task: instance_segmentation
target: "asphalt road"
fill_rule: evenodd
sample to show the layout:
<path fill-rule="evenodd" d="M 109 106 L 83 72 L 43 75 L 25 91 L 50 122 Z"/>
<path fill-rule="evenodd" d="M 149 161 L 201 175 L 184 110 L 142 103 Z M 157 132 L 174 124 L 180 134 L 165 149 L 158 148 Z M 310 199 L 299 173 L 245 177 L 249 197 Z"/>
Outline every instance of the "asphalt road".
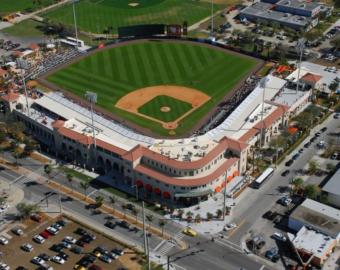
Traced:
<path fill-rule="evenodd" d="M 241 194 L 240 202 L 234 207 L 233 212 L 234 220 L 237 224 L 241 224 L 228 239 L 239 246 L 245 234 L 251 230 L 252 226 L 258 218 L 260 218 L 265 212 L 269 210 L 282 195 L 280 192 L 280 187 L 284 187 L 288 186 L 291 180 L 298 177 L 297 170 L 304 168 L 313 156 L 317 155 L 318 150 L 316 146 L 319 141 L 323 140 L 327 142 L 328 140 L 329 133 L 335 132 L 339 132 L 339 120 L 333 118 L 333 114 L 321 125 L 317 126 L 312 130 L 310 135 L 277 167 L 273 176 L 258 190 L 249 188 Z M 315 133 L 325 126 L 327 127 L 327 131 L 321 134 L 321 135 L 309 148 L 305 148 L 302 146 L 312 138 Z M 290 167 L 286 167 L 285 162 L 289 160 L 301 148 L 305 149 L 300 156 Z M 280 175 L 286 169 L 290 169 L 290 173 L 284 177 Z"/>

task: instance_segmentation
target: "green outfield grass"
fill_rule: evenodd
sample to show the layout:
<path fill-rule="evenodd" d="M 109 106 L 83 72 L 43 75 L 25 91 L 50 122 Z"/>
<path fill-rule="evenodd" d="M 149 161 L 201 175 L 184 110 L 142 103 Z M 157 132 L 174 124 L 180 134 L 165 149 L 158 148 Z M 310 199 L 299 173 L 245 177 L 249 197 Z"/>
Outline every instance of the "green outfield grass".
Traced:
<path fill-rule="evenodd" d="M 165 95 L 161 95 L 163 96 L 158 96 L 148 102 L 139 108 L 138 112 L 143 114 L 165 122 L 170 122 L 175 120 L 188 111 L 192 108 L 191 104 Z M 169 107 L 171 111 L 167 112 L 162 112 L 161 109 L 163 107 Z"/>
<path fill-rule="evenodd" d="M 41 1 L 41 5 L 35 4 L 34 5 L 33 0 L 0 0 L 0 17 L 15 12 L 19 12 L 19 11 L 23 12 L 32 11 L 52 4 L 56 1 L 52 0 L 43 0 Z"/>
<path fill-rule="evenodd" d="M 223 98 L 257 63 L 255 59 L 218 50 L 197 44 L 152 41 L 147 41 L 140 43 L 134 43 L 100 51 L 62 69 L 47 77 L 47 80 L 79 96 L 83 97 L 86 91 L 90 90 L 98 93 L 98 105 L 109 111 L 162 135 L 169 134 L 160 124 L 116 108 L 114 104 L 122 97 L 128 93 L 141 88 L 158 85 L 181 85 L 199 90 L 210 96 L 210 100 L 183 119 L 176 130 L 176 134 L 182 134 L 189 130 Z"/>
<path fill-rule="evenodd" d="M 76 5 L 77 23 L 82 30 L 97 33 L 101 33 L 109 27 L 113 27 L 113 33 L 116 33 L 118 27 L 131 25 L 157 23 L 182 24 L 185 20 L 190 25 L 203 19 L 209 16 L 211 11 L 211 4 L 204 1 L 182 0 L 81 0 Z M 73 25 L 73 20 L 72 5 L 66 5 L 44 15 L 54 21 L 63 23 L 69 25 Z M 128 6 L 129 3 L 138 3 L 139 5 L 135 7 Z M 223 5 L 215 5 L 215 11 L 223 7 Z"/>

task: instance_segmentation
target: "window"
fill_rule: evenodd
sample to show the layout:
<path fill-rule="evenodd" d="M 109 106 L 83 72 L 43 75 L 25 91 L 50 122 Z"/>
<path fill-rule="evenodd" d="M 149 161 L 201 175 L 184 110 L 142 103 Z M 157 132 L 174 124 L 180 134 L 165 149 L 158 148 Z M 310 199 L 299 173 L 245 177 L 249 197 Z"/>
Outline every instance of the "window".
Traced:
<path fill-rule="evenodd" d="M 167 184 L 164 185 L 167 187 L 169 187 L 169 185 Z"/>
<path fill-rule="evenodd" d="M 185 190 L 185 187 L 181 187 L 181 190 Z"/>

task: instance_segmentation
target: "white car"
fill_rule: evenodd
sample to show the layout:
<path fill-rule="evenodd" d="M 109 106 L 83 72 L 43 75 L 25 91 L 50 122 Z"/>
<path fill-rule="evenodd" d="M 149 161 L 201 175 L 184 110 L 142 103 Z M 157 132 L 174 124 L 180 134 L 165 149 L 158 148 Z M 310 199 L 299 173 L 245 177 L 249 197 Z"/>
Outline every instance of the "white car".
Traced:
<path fill-rule="evenodd" d="M 224 231 L 228 231 L 233 229 L 237 227 L 238 226 L 234 223 L 230 223 L 226 225 L 223 229 Z"/>
<path fill-rule="evenodd" d="M 0 206 L 0 213 L 2 213 L 6 211 L 9 207 L 9 205 L 7 204 Z"/>
<path fill-rule="evenodd" d="M 5 245 L 7 245 L 9 242 L 7 238 L 3 236 L 0 236 L 0 244 Z"/>
<path fill-rule="evenodd" d="M 51 262 L 52 261 L 59 264 L 64 264 L 65 262 L 65 260 L 59 256 L 54 256 L 51 258 Z"/>
<path fill-rule="evenodd" d="M 64 241 L 63 240 L 60 244 L 64 247 L 68 249 L 69 249 L 73 246 L 69 243 Z"/>
<path fill-rule="evenodd" d="M 42 259 L 42 258 L 35 256 L 31 261 L 33 264 L 40 265 L 40 266 L 45 264 L 46 263 L 45 260 Z"/>
<path fill-rule="evenodd" d="M 70 236 L 66 236 L 63 240 L 63 241 L 68 243 L 71 244 L 75 244 L 77 240 L 74 238 Z"/>
<path fill-rule="evenodd" d="M 3 270 L 10 270 L 10 266 L 4 263 L 0 262 L 0 269 Z"/>
<path fill-rule="evenodd" d="M 59 233 L 59 232 L 56 228 L 49 226 L 46 230 L 53 235 L 55 235 Z"/>
<path fill-rule="evenodd" d="M 273 238 L 284 242 L 288 239 L 282 234 L 284 233 L 275 232 L 272 236 Z"/>
<path fill-rule="evenodd" d="M 45 238 L 40 235 L 35 235 L 33 238 L 34 241 L 40 244 L 44 243 L 45 242 Z"/>
<path fill-rule="evenodd" d="M 21 247 L 24 251 L 29 252 L 33 251 L 34 248 L 33 247 L 31 244 L 26 243 L 21 246 Z"/>

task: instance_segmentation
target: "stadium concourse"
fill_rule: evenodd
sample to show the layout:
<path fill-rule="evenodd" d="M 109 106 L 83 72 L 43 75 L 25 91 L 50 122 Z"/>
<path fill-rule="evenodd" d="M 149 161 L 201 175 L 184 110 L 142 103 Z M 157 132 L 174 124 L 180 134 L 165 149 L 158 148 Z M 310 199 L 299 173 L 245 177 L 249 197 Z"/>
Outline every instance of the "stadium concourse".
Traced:
<path fill-rule="evenodd" d="M 295 91 L 287 88 L 288 82 L 268 74 L 265 85 L 260 83 L 220 125 L 204 134 L 182 139 L 158 139 L 146 136 L 129 129 L 121 124 L 105 118 L 101 114 L 94 113 L 94 134 L 91 122 L 91 111 L 68 99 L 59 92 L 42 93 L 29 98 L 27 103 L 24 95 L 10 93 L 2 97 L 4 101 L 18 120 L 23 122 L 33 135 L 48 147 L 50 151 L 67 160 L 74 160 L 80 166 L 99 171 L 111 177 L 113 186 L 137 187 L 139 195 L 150 201 L 160 202 L 164 204 L 190 205 L 206 199 L 211 195 L 217 192 L 221 192 L 225 186 L 238 186 L 234 181 L 242 181 L 242 177 L 235 176 L 245 176 L 247 168 L 247 156 L 251 154 L 253 145 L 267 145 L 272 137 L 278 134 L 288 124 L 288 119 L 306 107 L 309 102 L 310 90 Z M 136 189 L 132 188 L 131 193 Z"/>

